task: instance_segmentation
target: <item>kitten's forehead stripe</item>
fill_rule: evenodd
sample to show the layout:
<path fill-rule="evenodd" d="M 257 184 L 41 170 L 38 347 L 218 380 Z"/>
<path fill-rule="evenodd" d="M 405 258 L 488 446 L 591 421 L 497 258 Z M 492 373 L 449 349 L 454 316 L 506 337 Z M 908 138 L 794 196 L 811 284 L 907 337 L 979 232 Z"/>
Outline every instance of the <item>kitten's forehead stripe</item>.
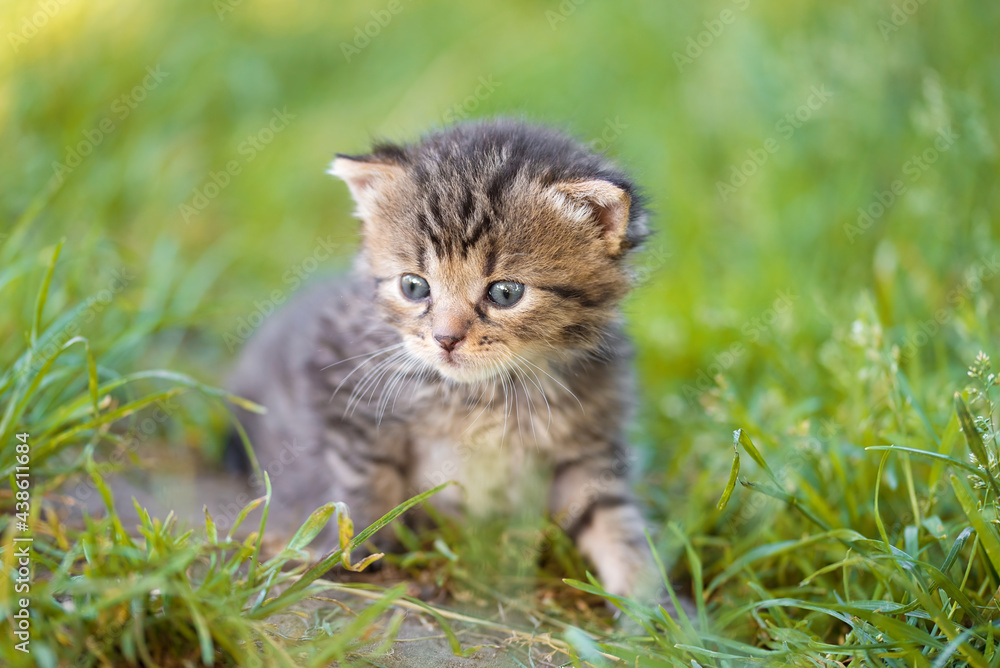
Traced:
<path fill-rule="evenodd" d="M 440 226 L 444 222 L 442 216 L 440 206 L 440 200 L 438 194 L 432 190 L 428 200 L 429 212 L 431 220 L 436 226 Z"/>
<path fill-rule="evenodd" d="M 466 258 L 470 249 L 476 245 L 483 236 L 492 226 L 492 221 L 487 213 L 484 211 L 478 222 L 468 235 L 463 239 L 461 248 L 462 252 L 462 259 Z"/>
<path fill-rule="evenodd" d="M 484 278 L 490 277 L 495 271 L 497 259 L 497 254 L 495 244 L 491 244 L 485 255 L 485 259 L 483 273 Z"/>
<path fill-rule="evenodd" d="M 444 247 L 440 237 L 435 232 L 426 214 L 422 211 L 418 211 L 417 216 L 417 222 L 419 230 L 428 238 L 432 245 L 436 256 L 440 258 L 444 257 Z"/>
<path fill-rule="evenodd" d="M 435 251 L 439 258 L 450 257 L 452 242 L 451 236 L 446 229 L 443 229 L 444 223 L 442 216 L 439 195 L 432 190 L 428 199 L 428 204 L 429 221 L 425 216 L 424 221 L 426 232 L 435 248 Z M 442 231 L 440 235 L 436 234 L 431 229 Z"/>
<path fill-rule="evenodd" d="M 465 188 L 464 198 L 461 209 L 461 218 L 463 221 L 467 221 L 471 219 L 475 205 L 475 198 L 472 189 L 466 185 Z"/>
<path fill-rule="evenodd" d="M 486 196 L 490 204 L 494 211 L 499 210 L 504 192 L 508 189 L 517 173 L 518 165 L 508 161 L 493 178 L 486 190 Z"/>

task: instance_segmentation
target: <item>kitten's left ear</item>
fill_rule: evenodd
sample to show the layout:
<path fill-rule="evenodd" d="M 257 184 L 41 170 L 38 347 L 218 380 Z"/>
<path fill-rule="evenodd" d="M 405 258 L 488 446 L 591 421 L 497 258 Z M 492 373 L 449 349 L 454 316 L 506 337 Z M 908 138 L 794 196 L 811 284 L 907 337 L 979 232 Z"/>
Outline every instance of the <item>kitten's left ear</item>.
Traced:
<path fill-rule="evenodd" d="M 348 186 L 357 205 L 357 214 L 363 218 L 367 218 L 375 208 L 375 204 L 386 188 L 399 178 L 403 171 L 400 165 L 371 156 L 356 157 L 338 154 L 327 171 L 327 173 L 342 179 Z"/>
<path fill-rule="evenodd" d="M 623 188 L 602 179 L 592 179 L 555 184 L 553 189 L 563 209 L 572 218 L 582 222 L 586 220 L 598 222 L 603 237 L 608 245 L 609 255 L 616 256 L 636 244 L 638 239 L 632 240 L 630 232 L 630 210 L 632 203 L 630 195 Z M 633 221 L 633 226 L 642 226 L 641 221 Z M 643 232 L 636 230 L 640 240 Z"/>

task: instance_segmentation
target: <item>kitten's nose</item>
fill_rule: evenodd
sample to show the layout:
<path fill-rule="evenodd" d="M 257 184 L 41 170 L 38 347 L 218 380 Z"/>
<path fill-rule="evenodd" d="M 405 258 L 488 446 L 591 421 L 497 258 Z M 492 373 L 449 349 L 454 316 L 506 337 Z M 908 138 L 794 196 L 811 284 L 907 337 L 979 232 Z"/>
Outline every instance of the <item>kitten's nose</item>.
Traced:
<path fill-rule="evenodd" d="M 450 352 L 465 338 L 464 334 L 455 334 L 449 333 L 447 334 L 434 334 L 433 337 L 437 342 L 446 352 Z"/>

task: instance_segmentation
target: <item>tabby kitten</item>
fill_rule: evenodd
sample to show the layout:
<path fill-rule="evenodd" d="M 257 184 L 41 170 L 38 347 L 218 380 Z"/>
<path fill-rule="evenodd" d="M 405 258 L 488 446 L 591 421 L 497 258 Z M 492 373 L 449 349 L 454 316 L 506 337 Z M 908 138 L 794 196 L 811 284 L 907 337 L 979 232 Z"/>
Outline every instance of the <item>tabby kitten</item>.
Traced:
<path fill-rule="evenodd" d="M 515 507 L 533 493 L 577 544 L 609 592 L 634 593 L 650 562 L 640 513 L 630 496 L 628 480 L 630 457 L 623 434 L 632 401 L 629 355 L 618 308 L 630 285 L 627 256 L 647 235 L 642 201 L 628 177 L 602 157 L 553 130 L 507 120 L 463 124 L 431 134 L 413 145 L 377 144 L 368 156 L 339 155 L 328 170 L 350 187 L 362 225 L 363 244 L 352 273 L 312 287 L 264 325 L 246 347 L 233 378 L 232 390 L 269 408 L 265 417 L 241 413 L 262 464 L 281 462 L 281 473 L 272 478 L 275 503 L 295 506 L 303 515 L 328 500 L 346 501 L 359 529 L 413 494 L 450 479 L 459 481 L 431 499 L 443 511 L 494 512 Z"/>

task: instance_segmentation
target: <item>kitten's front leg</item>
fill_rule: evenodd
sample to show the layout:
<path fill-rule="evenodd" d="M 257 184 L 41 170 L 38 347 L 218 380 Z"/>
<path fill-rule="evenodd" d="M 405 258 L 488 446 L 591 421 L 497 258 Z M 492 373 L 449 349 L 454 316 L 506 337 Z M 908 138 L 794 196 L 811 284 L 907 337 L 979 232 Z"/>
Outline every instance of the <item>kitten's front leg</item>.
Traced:
<path fill-rule="evenodd" d="M 583 555 L 591 562 L 602 585 L 610 594 L 635 595 L 654 580 L 653 562 L 644 533 L 644 521 L 632 497 L 628 477 L 628 452 L 625 448 L 608 443 L 576 456 L 556 462 L 549 506 L 552 516 L 575 542 Z"/>
<path fill-rule="evenodd" d="M 349 508 L 356 535 L 406 499 L 406 462 L 403 456 L 405 438 L 400 430 L 389 427 L 380 433 L 375 420 L 365 420 L 364 416 L 356 416 L 353 420 L 333 418 L 327 420 L 322 449 L 326 467 L 323 473 L 326 483 L 323 495 L 312 503 L 317 506 L 328 500 L 345 502 Z M 372 536 L 372 542 L 379 551 L 391 551 L 396 548 L 396 539 L 391 529 L 384 529 Z M 334 529 L 329 535 L 327 549 L 333 549 L 340 544 Z"/>

